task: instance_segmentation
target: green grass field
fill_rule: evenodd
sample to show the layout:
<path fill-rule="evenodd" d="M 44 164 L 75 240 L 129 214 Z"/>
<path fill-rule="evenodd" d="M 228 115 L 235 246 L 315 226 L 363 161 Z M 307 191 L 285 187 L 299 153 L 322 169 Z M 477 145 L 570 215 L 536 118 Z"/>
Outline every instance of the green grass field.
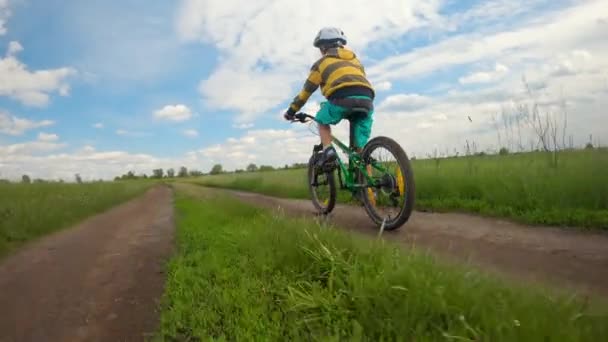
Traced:
<path fill-rule="evenodd" d="M 424 254 L 318 226 L 312 220 L 290 219 L 268 211 L 249 206 L 229 197 L 196 187 L 177 185 L 176 209 L 177 231 L 177 251 L 170 262 L 169 273 L 162 302 L 161 325 L 155 340 L 178 341 L 221 340 L 254 340 L 277 341 L 302 340 L 333 341 L 343 340 L 468 341 L 597 341 L 608 338 L 608 319 L 604 308 L 591 310 L 579 299 L 553 294 L 538 287 L 517 285 L 479 273 L 464 266 L 443 264 Z"/>
<path fill-rule="evenodd" d="M 88 216 L 118 204 L 141 193 L 150 186 L 152 182 L 133 181 L 131 182 L 69 184 L 54 183 L 12 184 L 0 183 L 0 256 L 32 239 L 68 226 Z"/>
<path fill-rule="evenodd" d="M 551 167 L 549 154 L 537 153 L 514 154 L 503 156 L 483 156 L 413 161 L 416 189 L 417 209 L 464 211 L 486 215 L 512 218 L 526 223 L 576 226 L 608 229 L 608 149 L 579 151 L 566 151 L 558 153 L 558 167 Z M 305 169 L 293 170 L 207 176 L 193 180 L 198 184 L 251 191 L 282 197 L 308 198 Z M 341 194 L 339 200 L 348 201 L 350 194 Z"/>

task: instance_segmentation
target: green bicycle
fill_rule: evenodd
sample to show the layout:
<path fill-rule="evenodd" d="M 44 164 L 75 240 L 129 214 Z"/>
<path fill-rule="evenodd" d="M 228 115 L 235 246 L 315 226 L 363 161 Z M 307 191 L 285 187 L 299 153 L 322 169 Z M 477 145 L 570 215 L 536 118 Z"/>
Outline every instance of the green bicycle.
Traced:
<path fill-rule="evenodd" d="M 347 146 L 332 134 L 332 142 L 348 156 L 348 164 L 344 163 L 339 156 L 335 162 L 319 168 L 315 166 L 317 158 L 322 154 L 322 144 L 315 145 L 308 166 L 308 182 L 311 198 L 314 206 L 322 214 L 327 215 L 334 209 L 337 195 L 335 173 L 337 169 L 338 180 L 341 190 L 347 190 L 351 192 L 354 198 L 363 203 L 367 213 L 374 223 L 386 230 L 392 230 L 397 229 L 407 222 L 413 209 L 415 189 L 412 169 L 407 155 L 398 143 L 388 137 L 381 136 L 371 139 L 364 147 L 360 153 L 353 148 L 354 137 L 353 126 L 350 126 L 350 146 Z M 304 113 L 297 113 L 294 120 L 303 123 L 316 121 L 315 117 Z M 360 115 L 369 115 L 366 108 L 352 108 L 347 118 L 352 119 Z"/>

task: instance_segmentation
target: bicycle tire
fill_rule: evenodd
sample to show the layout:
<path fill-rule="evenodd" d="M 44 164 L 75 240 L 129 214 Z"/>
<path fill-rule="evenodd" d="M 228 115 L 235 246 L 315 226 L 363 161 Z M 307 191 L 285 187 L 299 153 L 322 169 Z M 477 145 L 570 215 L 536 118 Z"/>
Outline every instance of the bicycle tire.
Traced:
<path fill-rule="evenodd" d="M 401 172 L 405 179 L 405 198 L 404 205 L 401 206 L 399 214 L 394 218 L 385 222 L 384 230 L 394 230 L 400 228 L 408 221 L 413 209 L 415 200 L 415 189 L 414 176 L 410 161 L 406 153 L 400 145 L 391 138 L 381 136 L 371 139 L 365 146 L 361 154 L 364 161 L 368 160 L 374 150 L 381 146 L 389 151 L 396 159 Z M 362 195 L 363 203 L 368 215 L 374 223 L 380 226 L 385 219 L 379 214 L 367 195 Z"/>
<path fill-rule="evenodd" d="M 335 181 L 334 172 L 324 172 L 326 177 L 329 188 L 329 198 L 327 199 L 327 203 L 321 203 L 317 194 L 316 189 L 317 188 L 312 185 L 312 181 L 314 176 L 316 159 L 314 154 L 310 157 L 308 165 L 308 186 L 310 195 L 314 206 L 320 213 L 325 215 L 330 213 L 334 209 L 337 195 L 337 191 Z"/>

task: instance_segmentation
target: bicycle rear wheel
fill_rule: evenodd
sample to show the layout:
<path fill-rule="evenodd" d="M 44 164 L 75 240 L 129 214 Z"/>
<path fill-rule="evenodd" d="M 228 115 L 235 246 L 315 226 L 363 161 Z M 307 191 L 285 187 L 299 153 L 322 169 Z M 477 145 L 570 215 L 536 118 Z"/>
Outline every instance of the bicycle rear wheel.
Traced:
<path fill-rule="evenodd" d="M 315 167 L 316 158 L 320 154 L 316 153 L 309 159 L 308 170 L 308 184 L 309 190 L 313 204 L 318 211 L 322 214 L 327 214 L 331 212 L 335 206 L 336 198 L 336 185 L 333 171 L 319 170 Z"/>
<path fill-rule="evenodd" d="M 366 178 L 360 175 L 361 182 L 368 186 L 362 189 L 362 197 L 364 205 L 369 217 L 378 225 L 384 224 L 384 230 L 392 230 L 400 228 L 409 218 L 414 206 L 415 187 L 412 169 L 407 155 L 398 143 L 387 137 L 376 137 L 367 143 L 362 153 L 362 157 L 367 167 L 371 172 L 370 176 L 376 182 L 376 186 L 367 183 Z"/>

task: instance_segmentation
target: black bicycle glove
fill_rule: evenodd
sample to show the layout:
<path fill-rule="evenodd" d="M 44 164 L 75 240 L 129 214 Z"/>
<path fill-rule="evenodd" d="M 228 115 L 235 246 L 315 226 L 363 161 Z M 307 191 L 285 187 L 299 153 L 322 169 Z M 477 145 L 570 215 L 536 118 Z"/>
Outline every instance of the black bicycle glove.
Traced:
<path fill-rule="evenodd" d="M 284 113 L 284 118 L 289 121 L 293 121 L 295 117 L 295 113 L 293 111 L 289 110 Z"/>

